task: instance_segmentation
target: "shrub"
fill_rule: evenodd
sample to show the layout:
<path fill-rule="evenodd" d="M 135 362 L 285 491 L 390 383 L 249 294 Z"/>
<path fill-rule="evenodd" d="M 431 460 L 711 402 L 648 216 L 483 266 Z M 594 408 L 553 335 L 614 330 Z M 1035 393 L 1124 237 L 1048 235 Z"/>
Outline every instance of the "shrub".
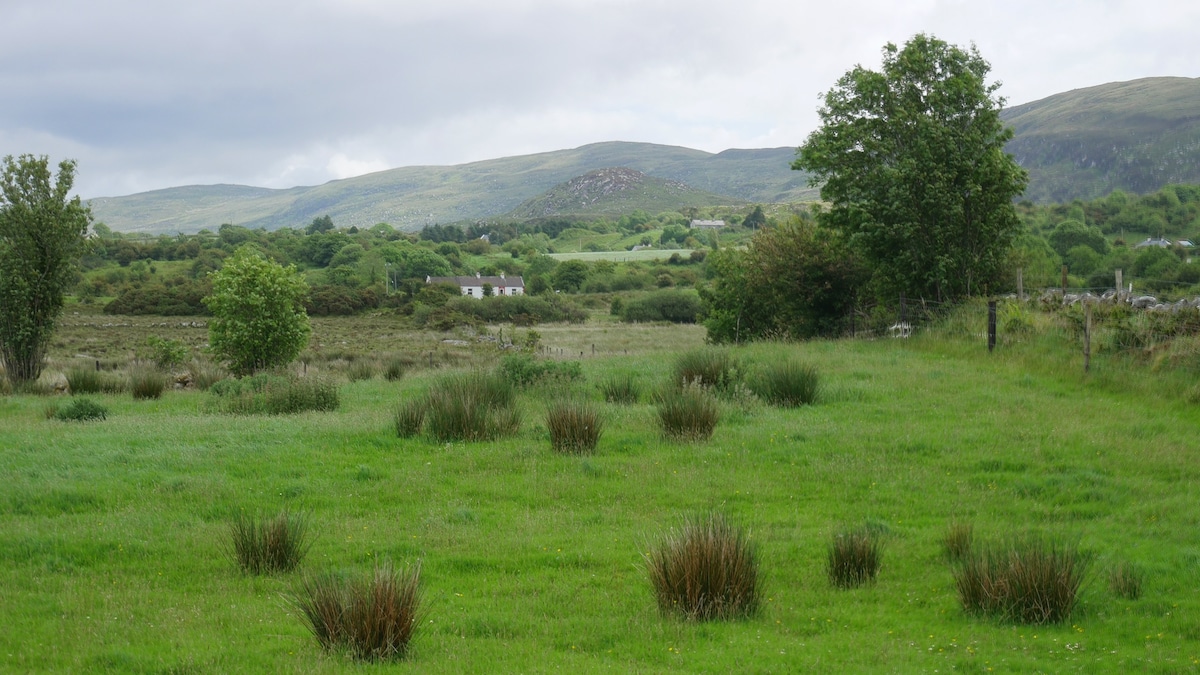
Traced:
<path fill-rule="evenodd" d="M 1141 596 L 1144 574 L 1139 568 L 1126 561 L 1122 561 L 1111 569 L 1109 575 L 1109 589 L 1115 596 L 1129 600 L 1136 600 Z"/>
<path fill-rule="evenodd" d="M 693 620 L 730 619 L 752 616 L 758 610 L 762 579 L 757 551 L 740 528 L 733 525 L 720 513 L 685 519 L 678 530 L 673 530 L 645 556 L 649 578 L 660 610 L 665 614 L 677 614 Z"/>
<path fill-rule="evenodd" d="M 86 421 L 105 420 L 108 412 L 104 406 L 89 399 L 83 398 L 75 398 L 64 406 L 54 409 L 53 418 L 62 421 Z"/>
<path fill-rule="evenodd" d="M 853 588 L 875 580 L 881 563 L 882 544 L 878 534 L 865 527 L 840 533 L 835 536 L 828 549 L 828 574 L 832 585 L 841 588 Z"/>
<path fill-rule="evenodd" d="M 599 385 L 605 400 L 610 403 L 633 404 L 637 403 L 640 397 L 640 389 L 636 377 L 630 372 L 609 377 Z"/>
<path fill-rule="evenodd" d="M 270 519 L 240 514 L 231 523 L 229 533 L 230 537 L 229 552 L 234 561 L 243 572 L 254 575 L 288 572 L 296 568 L 307 553 L 311 545 L 308 535 L 308 521 L 306 516 L 285 511 Z"/>
<path fill-rule="evenodd" d="M 395 357 L 388 360 L 384 367 L 384 376 L 387 381 L 392 382 L 400 380 L 404 375 L 407 369 L 407 363 L 399 357 Z"/>
<path fill-rule="evenodd" d="M 692 384 L 680 389 L 669 389 L 661 395 L 658 407 L 660 425 L 665 435 L 680 440 L 706 440 L 711 438 L 719 418 L 719 411 L 715 401 L 700 386 Z"/>
<path fill-rule="evenodd" d="M 660 290 L 630 301 L 621 308 L 620 314 L 624 322 L 651 322 L 666 321 L 676 323 L 695 323 L 701 310 L 701 302 L 698 294 L 694 291 Z"/>
<path fill-rule="evenodd" d="M 410 438 L 419 434 L 423 426 L 428 408 L 428 401 L 424 398 L 415 398 L 409 400 L 398 408 L 394 417 L 394 422 L 397 435 L 402 438 Z"/>
<path fill-rule="evenodd" d="M 556 452 L 572 454 L 587 454 L 594 452 L 603 430 L 603 421 L 597 409 L 588 402 L 565 400 L 552 403 L 547 411 L 546 422 L 550 435 L 552 447 Z"/>
<path fill-rule="evenodd" d="M 704 348 L 686 352 L 678 356 L 674 362 L 672 374 L 675 385 L 679 387 L 690 384 L 697 384 L 701 387 L 723 389 L 738 383 L 738 369 L 735 361 L 726 350 L 711 348 Z"/>
<path fill-rule="evenodd" d="M 965 560 L 970 553 L 973 543 L 973 526 L 969 523 L 954 520 L 949 526 L 942 540 L 944 556 L 951 562 L 960 562 Z"/>
<path fill-rule="evenodd" d="M 514 385 L 520 387 L 549 382 L 562 383 L 576 381 L 583 378 L 581 364 L 576 361 L 557 361 L 538 359 L 529 353 L 518 353 L 506 356 L 502 359 L 499 369 L 502 376 Z"/>
<path fill-rule="evenodd" d="M 118 376 L 100 371 L 90 367 L 72 367 L 66 374 L 69 392 L 73 395 L 105 393 L 119 393 L 125 390 L 126 384 L 124 380 Z"/>
<path fill-rule="evenodd" d="M 166 377 L 160 372 L 151 368 L 138 367 L 130 370 L 130 389 L 134 399 L 140 400 L 160 398 L 167 383 Z"/>
<path fill-rule="evenodd" d="M 149 336 L 146 341 L 144 347 L 138 351 L 138 357 L 153 361 L 158 368 L 168 370 L 176 367 L 184 363 L 190 355 L 190 350 L 187 345 L 177 340 L 160 338 L 156 336 Z"/>
<path fill-rule="evenodd" d="M 819 393 L 819 377 L 815 366 L 798 363 L 791 360 L 770 363 L 750 384 L 753 393 L 773 405 L 785 407 L 796 407 L 815 403 Z"/>
<path fill-rule="evenodd" d="M 475 371 L 448 375 L 435 382 L 427 393 L 426 429 L 439 441 L 461 440 L 466 441 L 486 440 L 515 433 L 520 426 L 520 414 L 515 405 L 515 392 L 510 382 L 500 376 Z"/>
<path fill-rule="evenodd" d="M 332 576 L 305 579 L 295 597 L 294 601 L 306 625 L 323 649 L 330 651 L 347 650 L 354 658 L 368 660 L 402 658 L 408 653 L 412 639 L 422 619 L 419 566 L 408 570 L 398 571 L 385 564 L 376 568 L 371 578 L 342 580 Z"/>
<path fill-rule="evenodd" d="M 1076 548 L 1035 537 L 1026 537 L 1003 544 L 973 549 L 968 557 L 955 567 L 955 583 L 961 604 L 967 612 L 998 616 L 1004 620 L 1033 624 L 1056 623 L 1067 619 L 1074 608 L 1091 559 Z"/>
<path fill-rule="evenodd" d="M 337 409 L 340 403 L 337 386 L 332 381 L 319 377 L 298 378 L 264 375 L 260 375 L 236 380 L 224 380 L 213 385 L 210 391 L 217 397 L 216 408 L 222 412 L 234 414 L 291 414 L 309 411 L 332 411 Z"/>

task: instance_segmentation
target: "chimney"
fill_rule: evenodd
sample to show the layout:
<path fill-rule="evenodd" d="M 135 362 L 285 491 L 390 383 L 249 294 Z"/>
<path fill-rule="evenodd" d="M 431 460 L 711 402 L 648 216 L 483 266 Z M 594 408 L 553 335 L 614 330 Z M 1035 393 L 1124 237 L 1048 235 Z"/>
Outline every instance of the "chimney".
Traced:
<path fill-rule="evenodd" d="M 476 277 L 477 279 L 481 277 L 480 272 L 476 272 Z"/>
<path fill-rule="evenodd" d="M 505 279 L 505 274 L 502 272 L 501 271 L 500 277 L 502 281 Z"/>

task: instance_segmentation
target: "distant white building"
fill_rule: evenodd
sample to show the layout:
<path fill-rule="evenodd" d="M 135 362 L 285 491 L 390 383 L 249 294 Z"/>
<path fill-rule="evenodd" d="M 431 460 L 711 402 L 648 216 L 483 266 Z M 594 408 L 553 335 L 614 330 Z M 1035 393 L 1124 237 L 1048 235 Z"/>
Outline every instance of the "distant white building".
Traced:
<path fill-rule="evenodd" d="M 458 286 L 462 295 L 477 298 L 484 297 L 484 284 L 491 286 L 493 296 L 505 296 L 524 295 L 525 286 L 522 277 L 507 277 L 503 274 L 496 276 L 481 276 L 478 272 L 475 276 L 426 277 L 426 284 L 433 284 L 446 283 Z"/>
<path fill-rule="evenodd" d="M 717 229 L 725 227 L 726 225 L 725 221 L 721 220 L 702 220 L 694 219 L 689 222 L 689 227 L 693 229 Z"/>
<path fill-rule="evenodd" d="M 1171 246 L 1172 242 L 1164 238 L 1148 238 L 1145 240 L 1134 245 L 1134 248 L 1144 248 L 1153 246 L 1156 247 L 1167 248 Z"/>

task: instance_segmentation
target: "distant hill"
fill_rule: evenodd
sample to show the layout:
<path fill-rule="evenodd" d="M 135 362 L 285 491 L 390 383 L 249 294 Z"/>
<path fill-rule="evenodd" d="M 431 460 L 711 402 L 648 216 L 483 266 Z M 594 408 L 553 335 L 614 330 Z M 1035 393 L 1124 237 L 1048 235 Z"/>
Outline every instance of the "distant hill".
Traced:
<path fill-rule="evenodd" d="M 441 167 L 404 167 L 310 187 L 275 190 L 226 185 L 171 188 L 122 197 L 90 199 L 95 218 L 118 232 L 191 233 L 229 222 L 253 228 L 303 227 L 317 216 L 329 214 L 338 226 L 368 227 L 382 221 L 411 232 L 427 224 L 467 221 L 503 216 L 562 184 L 596 170 L 618 167 L 636 170 L 656 179 L 682 184 L 694 191 L 679 191 L 680 200 L 673 205 L 661 184 L 646 193 L 647 201 L 628 200 L 629 207 L 655 212 L 689 206 L 697 203 L 796 202 L 815 199 L 817 191 L 807 186 L 807 175 L 790 170 L 795 148 L 729 150 L 715 154 L 687 148 L 643 143 L 607 142 L 566 150 Z"/>
<path fill-rule="evenodd" d="M 593 171 L 556 186 L 545 193 L 523 203 L 506 216 L 515 219 L 528 219 L 558 215 L 601 215 L 618 217 L 640 208 L 652 214 L 687 207 L 726 205 L 743 201 L 702 191 L 681 182 L 654 177 L 633 169 L 617 167 Z"/>
<path fill-rule="evenodd" d="M 1013 127 L 1015 135 L 1006 148 L 1031 175 L 1026 197 L 1035 202 L 1063 202 L 1100 197 L 1118 188 L 1129 192 L 1150 193 L 1170 183 L 1200 183 L 1200 79 L 1161 77 L 1114 83 L 1066 92 L 1005 110 L 1001 117 Z"/>

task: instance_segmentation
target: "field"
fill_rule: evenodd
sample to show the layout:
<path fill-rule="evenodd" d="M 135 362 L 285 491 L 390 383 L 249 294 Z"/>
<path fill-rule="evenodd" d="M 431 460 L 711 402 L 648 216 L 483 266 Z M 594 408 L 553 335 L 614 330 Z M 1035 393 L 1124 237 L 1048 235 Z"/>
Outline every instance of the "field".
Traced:
<path fill-rule="evenodd" d="M 316 322 L 321 351 L 410 353 L 411 369 L 401 380 L 342 381 L 340 410 L 273 418 L 210 413 L 210 394 L 180 389 L 151 402 L 114 395 L 96 396 L 111 412 L 104 422 L 74 423 L 46 420 L 44 407 L 65 397 L 0 397 L 0 612 L 9 627 L 0 637 L 0 670 L 11 672 L 338 672 L 364 669 L 342 656 L 324 654 L 301 623 L 289 599 L 303 573 L 370 571 L 378 561 L 420 565 L 428 610 L 407 660 L 370 667 L 381 672 L 1200 672 L 1200 512 L 1196 433 L 1200 412 L 1187 395 L 1194 377 L 1098 356 L 1088 377 L 1058 335 L 1005 344 L 990 357 L 980 339 L 927 333 L 911 339 L 759 345 L 734 351 L 749 373 L 789 357 L 818 366 L 825 388 L 818 405 L 779 410 L 736 392 L 721 399 L 721 420 L 709 442 L 682 443 L 662 438 L 648 394 L 635 405 L 602 404 L 595 385 L 613 374 L 632 373 L 647 393 L 666 382 L 675 354 L 702 345 L 701 328 L 607 324 L 536 328 L 555 357 L 581 360 L 585 379 L 573 388 L 601 406 L 608 423 L 595 454 L 582 457 L 552 453 L 543 414 L 562 389 L 533 386 L 522 391 L 523 426 L 516 437 L 474 444 L 397 438 L 392 413 L 452 365 L 490 365 L 500 358 L 492 344 L 463 335 L 409 334 L 377 316 Z M 952 521 L 972 523 L 979 540 L 1032 531 L 1072 541 L 1095 556 L 1079 608 L 1067 623 L 1031 627 L 964 613 L 940 543 Z M 682 516 L 718 509 L 748 530 L 767 574 L 762 609 L 750 619 L 698 624 L 659 614 L 642 557 Z M 298 574 L 243 576 L 225 554 L 230 523 L 238 513 L 274 514 L 285 508 L 309 513 L 317 537 Z M 204 331 L 143 320 L 103 331 L 83 315 L 65 328 L 54 349 L 58 367 L 75 355 L 123 359 L 148 332 L 197 344 Z M 825 573 L 826 550 L 835 533 L 865 524 L 883 537 L 883 561 L 877 582 L 852 590 L 834 589 Z M 1134 601 L 1109 591 L 1108 572 L 1125 561 L 1145 571 L 1144 595 Z M 340 377 L 342 356 L 312 362 Z"/>

